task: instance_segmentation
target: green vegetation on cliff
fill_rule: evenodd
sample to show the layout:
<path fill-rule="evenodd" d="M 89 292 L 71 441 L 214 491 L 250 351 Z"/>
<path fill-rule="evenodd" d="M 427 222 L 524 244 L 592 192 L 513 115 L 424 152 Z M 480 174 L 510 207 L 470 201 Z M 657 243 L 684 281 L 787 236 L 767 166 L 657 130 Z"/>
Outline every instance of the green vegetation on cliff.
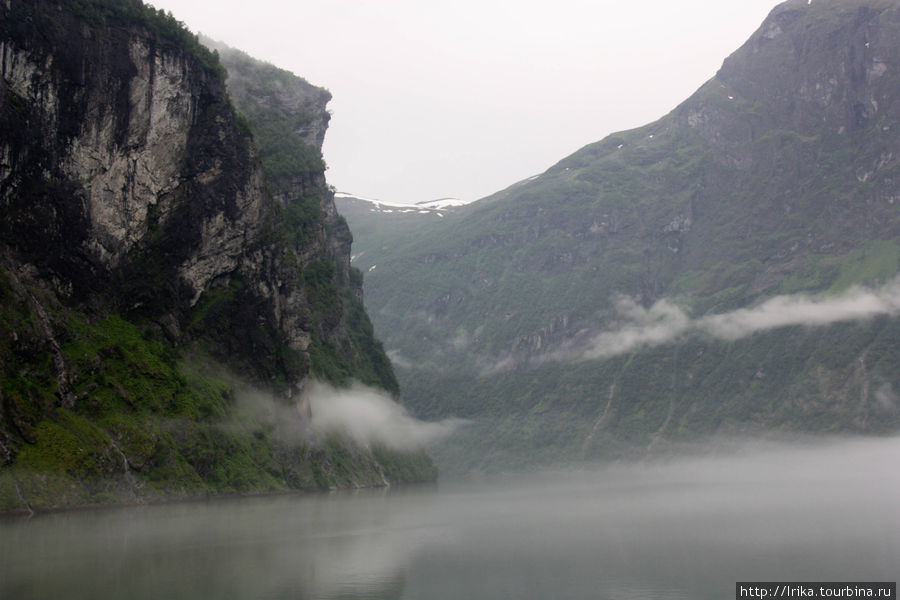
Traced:
<path fill-rule="evenodd" d="M 327 120 L 327 95 L 314 87 L 310 107 L 278 113 L 298 128 L 315 116 L 313 136 L 301 132 L 276 144 L 262 112 L 242 121 L 224 90 L 225 70 L 211 52 L 173 18 L 135 1 L 82 0 L 70 4 L 14 1 L 0 6 L 0 33 L 6 63 L 0 94 L 0 122 L 11 135 L 0 138 L 0 152 L 11 159 L 0 170 L 0 512 L 214 494 L 379 485 L 435 478 L 434 466 L 422 451 L 399 451 L 313 431 L 303 407 L 305 383 L 319 378 L 342 386 L 356 380 L 396 393 L 394 373 L 361 306 L 361 274 L 349 268 L 350 235 L 345 222 L 337 215 L 324 176 L 319 147 Z M 162 88 L 147 83 L 171 75 L 184 104 L 152 97 Z M 141 164 L 160 173 L 119 169 L 122 164 Z M 253 77 L 265 86 L 269 72 Z M 109 198 L 96 190 L 118 190 Z M 131 92 L 146 88 L 146 99 Z"/>
<path fill-rule="evenodd" d="M 186 49 L 204 66 L 215 71 L 221 71 L 216 55 L 200 43 L 198 36 L 190 31 L 169 12 L 154 8 L 138 0 L 68 0 L 68 7 L 77 18 L 95 28 L 106 28 L 112 26 L 136 26 L 144 28 L 152 34 Z"/>
<path fill-rule="evenodd" d="M 0 472 L 0 511 L 48 508 L 93 503 L 138 501 L 213 494 L 381 485 L 386 481 L 414 481 L 436 477 L 429 459 L 420 452 L 402 453 L 386 448 L 364 449 L 347 440 L 326 440 L 320 444 L 280 438 L 274 432 L 276 424 L 266 420 L 235 420 L 242 393 L 256 393 L 216 362 L 194 355 L 191 359 L 159 337 L 159 332 L 148 326 L 143 329 L 115 315 L 91 318 L 58 305 L 53 316 L 54 337 L 66 362 L 70 400 L 60 402 L 60 385 L 53 374 L 53 356 L 41 329 L 41 316 L 34 313 L 26 300 L 16 296 L 5 272 L 0 279 L 3 311 L 0 315 L 0 400 L 0 421 L 7 424 L 0 440 L 5 465 Z"/>
<path fill-rule="evenodd" d="M 229 94 L 253 134 L 271 191 L 282 200 L 280 222 L 290 241 L 299 248 L 324 235 L 339 241 L 344 247 L 344 253 L 327 257 L 302 267 L 302 280 L 314 314 L 323 315 L 323 324 L 314 331 L 310 354 L 311 369 L 316 376 L 335 385 L 346 385 L 355 380 L 396 394 L 399 389 L 393 371 L 362 304 L 362 272 L 349 266 L 349 246 L 352 239 L 346 220 L 335 211 L 332 192 L 325 186 L 323 175 L 325 167 L 320 148 L 330 115 L 324 108 L 332 95 L 287 71 L 254 59 L 242 52 L 205 40 L 216 48 L 227 71 Z M 347 338 L 339 341 L 326 332 L 340 323 L 345 326 Z"/>

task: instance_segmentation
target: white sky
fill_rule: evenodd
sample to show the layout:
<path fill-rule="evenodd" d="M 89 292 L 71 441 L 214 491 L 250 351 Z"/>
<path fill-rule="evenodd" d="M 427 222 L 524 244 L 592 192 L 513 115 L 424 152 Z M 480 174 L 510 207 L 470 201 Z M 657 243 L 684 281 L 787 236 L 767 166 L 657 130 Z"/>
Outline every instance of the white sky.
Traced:
<path fill-rule="evenodd" d="M 377 199 L 410 203 L 450 196 L 472 201 L 540 172 L 581 147 L 614 132 L 643 125 L 663 116 L 715 74 L 725 57 L 742 45 L 778 2 L 774 0 L 518 0 L 149 0 L 155 7 L 169 10 L 190 28 L 292 72 L 332 92 L 332 119 L 324 148 L 328 181 L 339 190 Z"/>

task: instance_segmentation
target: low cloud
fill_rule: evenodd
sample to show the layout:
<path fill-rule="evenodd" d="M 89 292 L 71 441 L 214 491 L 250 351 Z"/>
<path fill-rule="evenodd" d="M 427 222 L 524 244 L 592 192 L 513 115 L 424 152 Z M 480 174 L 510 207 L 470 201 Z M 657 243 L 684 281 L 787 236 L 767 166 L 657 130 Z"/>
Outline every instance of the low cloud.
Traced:
<path fill-rule="evenodd" d="M 894 316 L 900 314 L 900 277 L 878 288 L 855 286 L 838 295 L 816 295 L 798 294 L 773 297 L 758 306 L 692 319 L 679 307 L 668 300 L 660 300 L 649 308 L 643 308 L 630 298 L 618 298 L 615 303 L 619 321 L 614 327 L 593 336 L 578 358 L 586 360 L 604 358 L 627 353 L 640 347 L 666 344 L 681 336 L 691 333 L 701 333 L 720 339 L 731 341 L 746 337 L 758 332 L 788 326 L 824 326 L 839 322 L 864 320 L 883 315 Z"/>
<path fill-rule="evenodd" d="M 362 445 L 381 443 L 396 449 L 414 449 L 447 437 L 466 421 L 458 419 L 446 419 L 439 422 L 428 422 L 419 420 L 409 415 L 405 408 L 395 402 L 389 397 L 373 389 L 358 385 L 348 389 L 336 389 L 323 384 L 313 384 L 308 395 L 312 415 L 311 426 L 317 433 L 325 435 L 335 432 L 347 434 Z"/>
<path fill-rule="evenodd" d="M 583 355 L 583 359 L 592 359 L 605 358 L 629 352 L 641 346 L 654 346 L 667 343 L 691 329 L 693 323 L 683 310 L 667 300 L 660 300 L 647 310 L 630 298 L 620 297 L 614 302 L 619 318 L 616 328 L 602 332 L 594 336 Z"/>
<path fill-rule="evenodd" d="M 511 356 L 508 356 L 500 360 L 492 363 L 487 363 L 481 366 L 479 373 L 479 377 L 489 377 L 498 374 L 514 370 L 517 365 L 516 359 Z M 545 358 L 544 360 L 554 360 L 556 352 L 553 356 Z"/>
<path fill-rule="evenodd" d="M 695 323 L 698 328 L 718 338 L 732 340 L 748 336 L 758 331 L 793 325 L 822 326 L 838 322 L 863 320 L 882 315 L 894 316 L 900 313 L 900 279 L 896 279 L 877 289 L 854 287 L 839 295 L 823 296 L 810 296 L 802 294 L 775 297 L 755 307 L 704 317 Z"/>
<path fill-rule="evenodd" d="M 225 427 L 236 432 L 242 432 L 248 435 L 263 431 L 274 439 L 287 444 L 296 444 L 311 440 L 312 436 L 306 403 L 287 403 L 274 397 L 271 393 L 240 385 L 235 392 L 236 402 L 230 418 Z"/>
<path fill-rule="evenodd" d="M 405 368 L 409 368 L 413 367 L 413 362 L 407 359 L 400 354 L 399 350 L 393 349 L 395 350 L 388 350 L 386 353 L 393 366 L 398 367 Z"/>
<path fill-rule="evenodd" d="M 245 431 L 248 435 L 261 430 L 284 443 L 295 444 L 319 440 L 331 434 L 347 435 L 361 445 L 382 444 L 398 450 L 413 450 L 449 436 L 466 421 L 459 419 L 447 419 L 437 422 L 422 421 L 413 417 L 389 396 L 377 390 L 358 384 L 346 389 L 337 389 L 323 383 L 312 383 L 307 388 L 298 402 L 286 403 L 265 392 L 252 389 L 242 389 L 236 392 L 236 405 L 232 418 L 226 426 L 233 431 Z"/>

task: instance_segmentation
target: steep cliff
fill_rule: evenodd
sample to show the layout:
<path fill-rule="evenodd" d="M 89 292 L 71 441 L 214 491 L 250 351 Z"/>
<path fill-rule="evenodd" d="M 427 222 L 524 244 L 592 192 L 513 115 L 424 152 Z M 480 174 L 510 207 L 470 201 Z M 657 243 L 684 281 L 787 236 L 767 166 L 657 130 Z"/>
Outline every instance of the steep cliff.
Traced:
<path fill-rule="evenodd" d="M 893 301 L 900 264 L 900 104 L 900 46 L 895 35 L 900 17 L 897 3 L 884 0 L 791 0 L 776 7 L 755 34 L 725 62 L 717 75 L 661 120 L 588 145 L 541 174 L 407 234 L 371 225 L 358 231 L 382 231 L 354 264 L 367 272 L 367 306 L 395 363 L 407 403 L 426 416 L 453 414 L 477 420 L 446 452 L 444 465 L 468 469 L 500 464 L 640 455 L 672 442 L 758 431 L 889 433 L 900 428 L 897 312 Z M 859 307 L 875 297 L 880 310 L 850 316 L 836 309 L 840 301 Z M 713 327 L 727 321 L 748 325 L 740 335 Z M 854 285 L 865 285 L 872 296 L 854 295 Z"/>
<path fill-rule="evenodd" d="M 346 220 L 336 211 L 333 192 L 326 183 L 321 149 L 330 116 L 326 109 L 330 94 L 291 73 L 254 59 L 235 49 L 205 40 L 206 44 L 215 48 L 228 74 L 227 84 L 230 96 L 239 112 L 245 117 L 257 143 L 269 190 L 283 210 L 282 216 L 305 265 L 296 284 L 313 306 L 310 335 L 314 342 L 309 347 L 309 357 L 318 376 L 338 384 L 345 383 L 349 377 L 396 393 L 398 389 L 391 366 L 372 331 L 372 327 L 362 305 L 362 273 L 350 267 L 352 238 Z M 298 272 L 289 266 L 278 278 L 282 281 Z"/>
<path fill-rule="evenodd" d="M 0 378 L 0 508 L 36 507 L 215 492 L 384 483 L 405 469 L 408 477 L 433 476 L 427 459 L 415 452 L 409 465 L 389 450 L 362 447 L 346 441 L 272 435 L 272 422 L 234 424 L 235 406 L 252 391 L 293 410 L 301 425 L 309 411 L 303 389 L 313 377 L 342 385 L 353 377 L 393 392 L 397 384 L 361 306 L 361 277 L 349 269 L 350 232 L 336 213 L 323 174 L 320 146 L 327 117 L 312 135 L 298 134 L 307 161 L 298 172 L 295 162 L 276 173 L 268 166 L 280 151 L 255 142 L 247 121 L 237 116 L 225 89 L 225 72 L 215 56 L 173 18 L 133 0 L 10 1 L 0 5 L 0 130 Z M 321 92 L 312 111 L 323 116 L 327 93 Z"/>

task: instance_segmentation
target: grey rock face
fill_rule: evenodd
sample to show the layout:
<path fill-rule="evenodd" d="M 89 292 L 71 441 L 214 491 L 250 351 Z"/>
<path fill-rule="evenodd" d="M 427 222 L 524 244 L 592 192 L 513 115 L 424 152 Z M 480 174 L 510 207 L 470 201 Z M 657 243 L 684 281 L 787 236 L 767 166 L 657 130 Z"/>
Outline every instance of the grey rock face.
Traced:
<path fill-rule="evenodd" d="M 0 194 L 13 203 L 30 180 L 37 186 L 48 179 L 68 182 L 73 189 L 66 208 L 84 218 L 89 230 L 79 232 L 79 249 L 106 273 L 123 266 L 130 254 L 151 243 L 153 233 L 171 226 L 178 205 L 193 196 L 198 186 L 219 197 L 210 211 L 192 211 L 190 250 L 182 249 L 174 269 L 191 291 L 190 300 L 194 303 L 212 279 L 235 268 L 248 240 L 257 235 L 266 198 L 260 169 L 226 173 L 222 156 L 207 156 L 201 173 L 188 157 L 191 136 L 211 125 L 217 137 L 233 136 L 227 113 L 212 114 L 209 105 L 211 77 L 178 47 L 166 47 L 146 35 L 116 36 L 101 43 L 91 39 L 69 40 L 81 61 L 67 60 L 26 40 L 6 39 L 0 42 L 4 100 L 27 107 L 28 115 L 16 115 L 32 127 L 32 134 L 23 140 L 6 137 L 0 141 L 0 155 L 5 157 L 0 168 Z M 244 162 L 251 163 L 247 141 L 237 151 L 248 155 Z M 229 188 L 226 198 L 213 189 L 223 184 Z M 75 229 L 73 222 L 59 222 L 59 228 Z M 92 52 L 107 55 L 112 64 L 105 63 Z M 27 234 L 42 237 L 41 230 Z"/>
<path fill-rule="evenodd" d="M 233 95 L 294 124 L 290 142 L 307 145 L 305 168 L 267 179 L 250 132 L 240 124 L 225 90 L 225 72 L 203 47 L 194 50 L 135 25 L 95 30 L 49 1 L 36 8 L 54 16 L 56 26 L 41 25 L 33 17 L 31 3 L 11 2 L 0 25 L 2 125 L 16 134 L 0 138 L 0 200 L 4 205 L 0 230 L 4 253 L 31 265 L 58 290 L 77 303 L 101 295 L 126 312 L 135 312 L 163 324 L 169 336 L 181 337 L 193 311 L 204 295 L 224 286 L 241 287 L 241 303 L 257 307 L 255 316 L 235 304 L 225 318 L 240 321 L 211 343 L 226 355 L 236 355 L 250 373 L 270 373 L 258 348 L 231 338 L 254 338 L 257 324 L 265 330 L 270 353 L 284 347 L 299 355 L 283 385 L 288 394 L 301 387 L 308 374 L 313 337 L 340 350 L 348 361 L 357 360 L 360 350 L 350 338 L 342 307 L 344 290 L 359 302 L 362 285 L 350 276 L 350 234 L 324 178 L 321 147 L 330 116 L 325 107 L 331 94 L 289 73 L 231 50 L 229 86 Z M 311 290 L 307 269 L 325 269 L 317 290 Z M 299 210 L 305 215 L 302 224 L 287 224 L 284 215 Z M 285 230 L 302 226 L 303 232 Z"/>

